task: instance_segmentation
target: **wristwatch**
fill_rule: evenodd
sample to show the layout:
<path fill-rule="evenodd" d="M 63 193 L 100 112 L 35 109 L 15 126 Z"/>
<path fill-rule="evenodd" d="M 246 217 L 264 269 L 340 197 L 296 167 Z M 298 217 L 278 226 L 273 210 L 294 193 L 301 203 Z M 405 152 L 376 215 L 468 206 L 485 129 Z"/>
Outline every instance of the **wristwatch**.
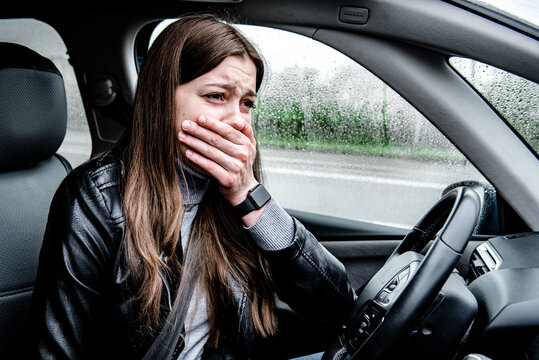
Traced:
<path fill-rule="evenodd" d="M 234 205 L 234 210 L 242 217 L 255 210 L 262 208 L 271 198 L 270 194 L 268 192 L 262 184 L 259 184 L 249 191 L 246 199 L 241 203 L 235 206 Z"/>

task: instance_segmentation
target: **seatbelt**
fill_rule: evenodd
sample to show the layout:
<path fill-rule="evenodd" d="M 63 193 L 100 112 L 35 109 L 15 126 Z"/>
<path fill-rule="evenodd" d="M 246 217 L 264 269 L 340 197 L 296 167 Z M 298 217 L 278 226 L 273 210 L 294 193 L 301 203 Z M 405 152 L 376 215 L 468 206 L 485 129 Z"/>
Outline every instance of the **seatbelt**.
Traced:
<path fill-rule="evenodd" d="M 181 277 L 179 289 L 176 293 L 176 296 L 170 312 L 159 334 L 144 356 L 143 360 L 164 359 L 176 359 L 183 348 L 185 331 L 184 326 L 189 306 L 194 290 L 197 279 L 195 277 L 196 272 L 189 268 L 195 264 L 191 264 L 192 258 L 192 252 L 188 247 L 186 254 L 184 265 L 184 269 Z M 169 285 L 165 276 L 161 275 L 165 284 Z"/>

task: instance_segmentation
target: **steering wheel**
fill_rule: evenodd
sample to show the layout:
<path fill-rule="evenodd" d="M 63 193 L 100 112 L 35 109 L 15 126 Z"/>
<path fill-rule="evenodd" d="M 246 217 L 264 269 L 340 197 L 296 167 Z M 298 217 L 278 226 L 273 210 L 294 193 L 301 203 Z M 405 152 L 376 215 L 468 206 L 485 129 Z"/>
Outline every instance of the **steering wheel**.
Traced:
<path fill-rule="evenodd" d="M 416 325 L 430 306 L 449 277 L 462 254 L 473 232 L 479 217 L 481 203 L 478 194 L 469 187 L 460 187 L 447 192 L 408 233 L 383 266 L 361 291 L 352 310 L 351 317 L 339 340 L 342 348 L 339 356 L 324 355 L 324 359 L 340 359 L 345 351 L 352 359 L 381 359 Z M 433 239 L 433 244 L 424 256 L 419 253 Z"/>

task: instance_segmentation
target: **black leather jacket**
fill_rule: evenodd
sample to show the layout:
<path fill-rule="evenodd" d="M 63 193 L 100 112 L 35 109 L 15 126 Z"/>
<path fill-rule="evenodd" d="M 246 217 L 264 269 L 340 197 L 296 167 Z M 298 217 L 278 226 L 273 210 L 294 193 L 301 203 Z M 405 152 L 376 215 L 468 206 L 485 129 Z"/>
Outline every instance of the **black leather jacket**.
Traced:
<path fill-rule="evenodd" d="M 126 230 L 120 195 L 120 165 L 112 158 L 102 158 L 90 161 L 72 171 L 59 187 L 52 204 L 41 254 L 34 293 L 32 318 L 38 357 L 50 359 L 121 359 L 142 358 L 154 339 L 140 329 L 137 317 L 137 310 L 132 293 L 126 289 L 129 272 L 119 250 Z M 297 311 L 317 318 L 344 321 L 355 297 L 342 264 L 321 246 L 318 241 L 295 219 L 295 235 L 293 245 L 286 249 L 266 253 L 273 271 L 279 297 Z M 238 323 L 247 318 L 249 306 L 236 304 L 236 311 L 231 311 L 221 334 L 218 351 L 205 351 L 204 358 L 252 358 L 256 339 L 252 334 L 241 333 Z"/>

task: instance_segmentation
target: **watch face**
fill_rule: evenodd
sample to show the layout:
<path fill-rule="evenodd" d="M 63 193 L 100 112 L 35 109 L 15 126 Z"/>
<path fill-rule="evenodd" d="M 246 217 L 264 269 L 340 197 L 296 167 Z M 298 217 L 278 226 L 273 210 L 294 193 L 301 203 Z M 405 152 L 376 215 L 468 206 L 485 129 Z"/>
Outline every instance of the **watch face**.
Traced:
<path fill-rule="evenodd" d="M 266 202 L 270 200 L 271 196 L 270 195 L 264 187 L 260 185 L 261 186 L 258 186 L 251 192 L 250 197 L 251 199 L 257 207 L 258 208 L 262 207 Z"/>

